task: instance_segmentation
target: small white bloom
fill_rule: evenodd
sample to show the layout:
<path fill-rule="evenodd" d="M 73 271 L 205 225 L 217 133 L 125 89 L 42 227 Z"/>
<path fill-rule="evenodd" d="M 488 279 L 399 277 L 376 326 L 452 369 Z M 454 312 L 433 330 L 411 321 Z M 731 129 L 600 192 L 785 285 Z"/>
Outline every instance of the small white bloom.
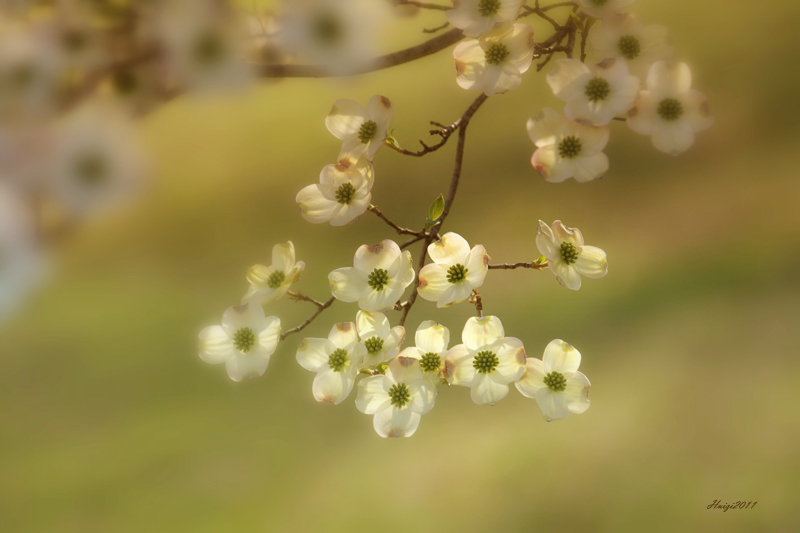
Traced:
<path fill-rule="evenodd" d="M 478 37 L 492 28 L 498 23 L 513 22 L 517 17 L 523 4 L 525 4 L 525 0 L 453 0 L 454 8 L 446 11 L 446 18 L 451 25 L 462 30 L 464 35 L 468 37 Z"/>
<path fill-rule="evenodd" d="M 340 268 L 331 272 L 328 279 L 333 296 L 344 302 L 357 302 L 362 310 L 372 312 L 381 312 L 393 308 L 407 287 L 413 282 L 414 274 L 410 252 L 401 250 L 395 242 L 387 239 L 376 245 L 361 245 L 354 256 L 354 267 Z"/>
<path fill-rule="evenodd" d="M 405 338 L 405 330 L 403 326 L 391 327 L 388 318 L 381 312 L 372 313 L 364 311 L 357 312 L 356 325 L 360 341 L 356 348 L 356 357 L 361 361 L 360 368 L 366 368 L 375 367 L 386 361 L 390 360 L 397 355 Z"/>
<path fill-rule="evenodd" d="M 524 374 L 526 358 L 523 343 L 518 338 L 505 337 L 502 324 L 498 318 L 493 316 L 469 318 L 462 332 L 462 344 L 453 347 L 447 352 L 444 375 L 449 384 L 471 387 L 471 397 L 476 404 L 487 404 L 494 405 L 508 394 L 509 384 L 516 381 Z"/>
<path fill-rule="evenodd" d="M 430 380 L 436 385 L 442 382 L 446 356 L 450 340 L 450 333 L 448 328 L 434 321 L 430 320 L 422 322 L 415 332 L 415 347 L 406 348 L 401 352 L 400 356 L 418 359 L 425 378 Z"/>
<path fill-rule="evenodd" d="M 563 286 L 573 290 L 578 290 L 581 286 L 581 275 L 594 279 L 603 278 L 608 272 L 608 265 L 606 253 L 600 248 L 585 245 L 583 236 L 579 229 L 567 227 L 558 220 L 553 223 L 552 229 L 540 219 L 536 244 L 541 254 L 547 258 L 549 268 Z"/>
<path fill-rule="evenodd" d="M 430 411 L 434 406 L 436 390 L 432 382 L 424 377 L 417 359 L 398 356 L 391 361 L 384 375 L 378 375 L 365 378 L 360 382 L 356 403 L 357 409 L 366 414 L 375 414 L 373 424 L 376 431 L 381 437 L 410 437 L 416 431 L 422 415 Z"/>
<path fill-rule="evenodd" d="M 453 53 L 456 67 L 458 85 L 467 90 L 481 90 L 488 96 L 504 93 L 517 88 L 521 83 L 522 75 L 530 66 L 533 55 L 533 28 L 524 24 L 499 24 L 477 39 L 467 39 L 456 46 Z"/>
<path fill-rule="evenodd" d="M 615 117 L 625 113 L 632 108 L 639 92 L 640 82 L 638 77 L 630 75 L 626 62 L 617 58 L 609 58 L 595 64 L 585 64 L 576 59 L 561 59 L 556 62 L 556 67 L 547 76 L 547 80 L 555 95 L 566 103 L 564 112 L 568 119 L 587 125 L 602 126 L 607 124 Z"/>
<path fill-rule="evenodd" d="M 221 325 L 207 327 L 199 333 L 199 355 L 206 362 L 213 364 L 225 363 L 227 372 L 231 379 L 237 382 L 258 377 L 264 373 L 280 339 L 281 331 L 280 319 L 274 316 L 266 317 L 263 308 L 255 303 L 231 307 L 224 312 Z"/>
<path fill-rule="evenodd" d="M 689 67 L 684 63 L 658 61 L 651 66 L 647 79 L 648 91 L 642 91 L 635 105 L 628 113 L 627 124 L 636 132 L 645 135 L 651 135 L 654 148 L 672 155 L 677 155 L 685 151 L 694 143 L 695 133 L 711 126 L 713 122 L 706 97 L 697 91 L 691 89 L 692 76 Z"/>
<path fill-rule="evenodd" d="M 581 10 L 588 15 L 598 18 L 603 18 L 610 14 L 616 14 L 630 7 L 637 0 L 578 0 L 578 3 Z"/>
<path fill-rule="evenodd" d="M 339 158 L 349 157 L 356 158 L 364 156 L 371 161 L 383 145 L 389 134 L 394 115 L 393 105 L 389 99 L 383 96 L 375 95 L 369 101 L 366 108 L 358 102 L 348 99 L 340 99 L 335 102 L 325 120 L 327 128 L 334 136 L 343 141 Z"/>
<path fill-rule="evenodd" d="M 441 241 L 432 243 L 428 247 L 428 254 L 434 262 L 423 267 L 419 274 L 419 295 L 429 301 L 436 301 L 439 308 L 445 307 L 462 302 L 468 299 L 473 289 L 479 288 L 483 283 L 488 270 L 489 257 L 483 245 L 477 245 L 470 250 L 469 245 L 465 239 L 456 233 L 450 232 L 441 237 Z"/>
<path fill-rule="evenodd" d="M 328 222 L 333 226 L 340 226 L 355 222 L 369 207 L 374 177 L 372 162 L 363 157 L 357 160 L 350 158 L 343 158 L 338 163 L 325 166 L 320 175 L 320 183 L 305 187 L 297 194 L 296 199 L 303 217 L 307 221 L 318 224 Z"/>
<path fill-rule="evenodd" d="M 282 298 L 287 292 L 292 284 L 298 280 L 305 266 L 304 261 L 295 262 L 295 250 L 292 242 L 288 241 L 274 246 L 272 250 L 272 263 L 269 267 L 262 265 L 256 265 L 247 270 L 247 279 L 251 286 L 241 302 L 255 301 L 262 305 Z"/>
<path fill-rule="evenodd" d="M 587 377 L 578 370 L 581 360 L 581 352 L 559 338 L 550 342 L 544 351 L 543 360 L 532 358 L 527 359 L 525 375 L 515 384 L 521 394 L 536 400 L 547 421 L 566 418 L 570 412 L 577 414 L 585 412 L 590 406 L 589 393 L 591 386 Z"/>
<path fill-rule="evenodd" d="M 358 371 L 359 360 L 355 353 L 358 338 L 354 324 L 349 322 L 336 324 L 332 328 L 327 339 L 319 338 L 307 338 L 303 340 L 298 348 L 296 356 L 298 363 L 306 369 L 317 373 L 313 383 L 312 390 L 315 399 L 320 402 L 339 404 L 349 395 L 353 387 Z"/>
<path fill-rule="evenodd" d="M 569 120 L 563 114 L 546 107 L 542 112 L 528 121 L 527 128 L 530 137 L 537 147 L 531 159 L 531 164 L 547 182 L 561 182 L 571 177 L 580 182 L 586 182 L 601 177 L 609 169 L 609 160 L 602 151 L 609 141 L 609 130 L 607 126 L 599 127 L 582 125 Z"/>
<path fill-rule="evenodd" d="M 598 58 L 620 58 L 625 60 L 631 73 L 639 77 L 643 82 L 651 65 L 656 61 L 670 58 L 674 50 L 666 27 L 659 25 L 644 26 L 634 14 L 611 14 L 604 18 L 600 27 L 594 27 L 589 37 L 590 48 Z"/>

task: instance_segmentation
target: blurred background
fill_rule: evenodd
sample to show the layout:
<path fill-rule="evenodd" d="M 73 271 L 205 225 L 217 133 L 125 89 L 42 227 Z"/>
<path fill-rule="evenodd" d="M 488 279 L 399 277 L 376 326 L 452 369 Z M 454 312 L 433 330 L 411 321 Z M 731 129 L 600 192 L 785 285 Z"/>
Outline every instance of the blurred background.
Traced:
<path fill-rule="evenodd" d="M 485 245 L 494 263 L 534 260 L 536 221 L 561 219 L 608 252 L 611 273 L 576 292 L 565 290 L 548 271 L 490 271 L 482 291 L 486 312 L 500 317 L 508 335 L 523 339 L 529 356 L 539 357 L 550 339 L 563 338 L 583 352 L 582 370 L 593 383 L 591 410 L 546 424 L 537 405 L 514 390 L 495 407 L 473 405 L 467 388 L 444 388 L 412 439 L 380 439 L 350 398 L 337 407 L 313 401 L 312 376 L 295 362 L 295 349 L 303 336 L 325 337 L 334 322 L 354 320 L 357 306 L 338 302 L 303 332 L 281 342 L 264 377 L 234 384 L 221 366 L 206 365 L 196 356 L 197 334 L 246 292 L 246 268 L 269 261 L 272 244 L 291 239 L 307 268 L 295 288 L 318 299 L 328 298 L 327 273 L 350 264 L 357 246 L 397 236 L 369 212 L 356 224 L 338 229 L 303 221 L 293 197 L 338 155 L 340 144 L 326 129 L 324 119 L 334 100 L 385 94 L 395 105 L 394 135 L 406 149 L 428 140 L 429 120 L 452 123 L 477 96 L 456 86 L 450 50 L 381 72 L 337 80 L 295 79 L 258 83 L 229 97 L 179 96 L 136 121 L 137 131 L 150 157 L 151 178 L 138 199 L 88 220 L 50 250 L 49 280 L 0 325 L 0 513 L 3 531 L 533 531 L 800 531 L 800 352 L 799 348 L 800 183 L 797 162 L 800 79 L 794 67 L 800 48 L 795 32 L 800 16 L 795 0 L 775 0 L 736 6 L 724 0 L 639 2 L 635 10 L 646 24 L 666 24 L 676 44 L 675 58 L 692 66 L 695 88 L 707 95 L 717 122 L 680 158 L 662 154 L 620 122 L 612 124 L 609 173 L 592 183 L 545 183 L 529 165 L 532 146 L 524 122 L 546 106 L 561 109 L 541 74 L 529 71 L 518 90 L 489 99 L 470 124 L 461 189 L 445 228 Z M 455 142 L 419 160 L 385 149 L 376 156 L 373 202 L 400 225 L 420 227 L 430 204 L 449 185 Z M 442 12 L 394 20 L 383 47 L 391 51 L 429 38 L 419 31 L 442 23 Z M 405 324 L 411 335 L 421 320 L 436 319 L 450 328 L 455 345 L 471 305 L 441 310 L 421 300 Z M 289 329 L 312 313 L 312 305 L 283 299 L 267 308 Z M 714 502 L 758 501 L 753 510 L 707 510 Z M 529 16 L 538 35 L 549 35 L 549 28 Z"/>

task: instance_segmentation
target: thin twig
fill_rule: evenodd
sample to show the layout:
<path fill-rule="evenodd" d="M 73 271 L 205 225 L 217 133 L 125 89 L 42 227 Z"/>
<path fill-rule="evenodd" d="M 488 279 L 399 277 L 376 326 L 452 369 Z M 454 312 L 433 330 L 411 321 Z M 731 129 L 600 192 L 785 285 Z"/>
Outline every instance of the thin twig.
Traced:
<path fill-rule="evenodd" d="M 334 301 L 335 301 L 335 297 L 332 296 L 330 299 L 320 305 L 316 311 L 308 319 L 298 326 L 286 331 L 281 334 L 280 340 L 283 340 L 287 337 L 292 334 L 300 331 L 310 324 L 312 322 L 326 309 L 331 306 Z"/>
<path fill-rule="evenodd" d="M 401 244 L 400 247 L 401 250 L 406 248 L 419 241 L 424 239 L 428 236 L 427 233 L 425 234 L 418 235 Z"/>
<path fill-rule="evenodd" d="M 472 294 L 469 299 L 469 303 L 475 304 L 476 308 L 478 318 L 483 317 L 483 307 L 482 300 L 481 296 L 477 290 L 473 289 Z"/>
<path fill-rule="evenodd" d="M 535 261 L 531 262 L 524 262 L 511 264 L 507 263 L 502 264 L 490 265 L 489 264 L 488 269 L 497 269 L 508 270 L 520 268 L 526 268 L 530 269 L 541 270 L 549 266 L 547 262 L 542 263 L 538 263 Z"/>
<path fill-rule="evenodd" d="M 447 28 L 451 24 L 448 22 L 446 22 L 440 26 L 433 28 L 425 28 L 421 31 L 424 33 L 432 34 Z"/>
<path fill-rule="evenodd" d="M 366 209 L 374 213 L 383 220 L 390 226 L 396 230 L 398 234 L 405 235 L 412 235 L 417 236 L 423 238 L 427 236 L 427 233 L 424 231 L 417 231 L 406 228 L 401 227 L 386 217 L 378 207 L 374 205 L 371 205 Z"/>
<path fill-rule="evenodd" d="M 448 127 L 437 122 L 431 121 L 432 125 L 442 128 L 438 130 L 430 130 L 430 135 L 439 135 L 443 139 L 436 144 L 429 146 L 420 139 L 420 143 L 423 147 L 423 149 L 417 152 L 404 149 L 395 143 L 386 140 L 385 144 L 392 149 L 404 155 L 416 157 L 421 157 L 437 150 L 444 146 L 448 141 L 452 134 L 457 130 L 460 123 L 460 119 Z"/>
<path fill-rule="evenodd" d="M 396 5 L 401 6 L 406 5 L 415 6 L 424 9 L 437 10 L 446 11 L 452 9 L 452 6 L 447 6 L 435 4 L 431 4 L 414 0 L 398 0 Z"/>
<path fill-rule="evenodd" d="M 309 297 L 298 292 L 287 291 L 288 296 L 293 299 L 299 301 L 306 301 L 311 303 L 317 306 L 317 307 L 321 307 L 325 305 L 324 303 Z"/>

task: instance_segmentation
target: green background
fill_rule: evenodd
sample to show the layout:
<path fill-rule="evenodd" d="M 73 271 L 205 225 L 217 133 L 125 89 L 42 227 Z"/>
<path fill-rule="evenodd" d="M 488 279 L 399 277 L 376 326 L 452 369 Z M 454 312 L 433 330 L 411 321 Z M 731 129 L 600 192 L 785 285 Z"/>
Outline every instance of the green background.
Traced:
<path fill-rule="evenodd" d="M 676 43 L 676 58 L 691 64 L 696 88 L 708 95 L 717 123 L 678 159 L 661 153 L 621 123 L 612 123 L 611 169 L 601 181 L 545 184 L 528 164 L 532 149 L 524 122 L 546 105 L 560 109 L 541 74 L 527 73 L 519 90 L 489 99 L 470 125 L 461 191 L 445 228 L 485 246 L 495 263 L 534 260 L 536 220 L 562 220 L 608 252 L 611 273 L 576 292 L 565 290 L 548 271 L 491 271 L 482 290 L 486 312 L 501 317 L 508 335 L 520 337 L 533 358 L 554 338 L 566 339 L 584 354 L 581 369 L 593 383 L 591 410 L 546 424 L 536 404 L 514 390 L 495 407 L 474 405 L 466 388 L 444 388 L 412 439 L 380 439 L 350 398 L 336 408 L 313 401 L 310 374 L 297 364 L 293 355 L 302 335 L 291 336 L 279 346 L 264 377 L 245 383 L 232 383 L 221 366 L 205 365 L 196 355 L 197 334 L 246 292 L 245 268 L 269 261 L 271 245 L 291 238 L 307 268 L 297 288 L 319 299 L 327 298 L 327 272 L 351 263 L 356 246 L 396 236 L 372 214 L 345 228 L 310 225 L 300 217 L 293 196 L 337 156 L 339 144 L 325 129 L 324 118 L 333 100 L 385 94 L 396 104 L 395 135 L 409 149 L 428 137 L 428 121 L 453 122 L 476 96 L 456 86 L 450 51 L 389 70 L 345 80 L 288 80 L 266 83 L 228 100 L 179 98 L 146 118 L 142 125 L 157 174 L 139 202 L 82 228 L 58 249 L 58 275 L 0 334 L 0 513 L 3 531 L 537 531 L 799 531 L 800 435 L 798 352 L 800 231 L 798 166 L 798 7 L 795 0 L 734 3 L 724 0 L 640 2 L 636 10 L 645 22 L 668 25 Z M 415 160 L 384 149 L 377 155 L 373 202 L 400 225 L 421 226 L 430 202 L 449 185 L 455 142 L 434 154 Z M 421 320 L 436 319 L 450 327 L 455 345 L 471 308 L 466 304 L 443 310 L 421 300 L 408 317 L 410 335 Z M 441 13 L 398 21 L 388 49 L 422 41 L 419 29 L 439 24 Z M 354 320 L 357 306 L 338 302 L 303 333 L 325 337 L 333 322 Z M 313 311 L 309 304 L 282 300 L 267 310 L 292 328 Z M 753 510 L 706 510 L 712 501 L 759 501 Z M 546 26 L 534 22 L 538 35 L 550 35 Z"/>

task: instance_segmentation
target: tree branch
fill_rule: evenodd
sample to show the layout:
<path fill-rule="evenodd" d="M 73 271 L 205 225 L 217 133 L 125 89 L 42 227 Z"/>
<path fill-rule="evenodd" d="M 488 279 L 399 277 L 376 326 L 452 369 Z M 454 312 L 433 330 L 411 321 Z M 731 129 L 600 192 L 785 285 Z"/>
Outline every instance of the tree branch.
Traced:
<path fill-rule="evenodd" d="M 374 213 L 383 220 L 390 226 L 396 230 L 398 234 L 405 235 L 413 235 L 418 237 L 423 238 L 427 236 L 427 232 L 423 231 L 416 231 L 406 228 L 401 227 L 386 217 L 377 206 L 370 204 L 370 206 L 366 209 Z"/>
<path fill-rule="evenodd" d="M 524 268 L 540 270 L 549 266 L 547 262 L 542 263 L 538 263 L 535 261 L 532 262 L 524 262 L 511 264 L 507 263 L 502 264 L 490 265 L 489 264 L 488 269 L 497 269 L 508 270 L 520 268 Z"/>
<path fill-rule="evenodd" d="M 420 143 L 423 147 L 422 151 L 414 152 L 402 148 L 394 142 L 392 142 L 387 139 L 385 143 L 387 146 L 401 154 L 409 156 L 420 157 L 437 150 L 444 146 L 448 141 L 451 136 L 459 127 L 461 120 L 461 118 L 449 126 L 445 126 L 435 121 L 431 121 L 431 124 L 442 128 L 438 130 L 430 130 L 430 135 L 438 135 L 442 137 L 442 140 L 435 145 L 429 146 L 420 140 Z"/>
<path fill-rule="evenodd" d="M 331 306 L 334 301 L 335 301 L 335 297 L 332 296 L 330 299 L 323 303 L 314 301 L 314 302 L 319 304 L 317 311 L 308 318 L 308 319 L 298 326 L 287 331 L 282 333 L 280 339 L 282 341 L 291 334 L 299 332 L 307 326 L 312 322 L 326 309 Z M 307 300 L 312 301 L 311 298 Z"/>
<path fill-rule="evenodd" d="M 452 9 L 452 6 L 446 6 L 421 2 L 414 0 L 397 0 L 397 6 L 407 5 L 414 6 L 425 9 L 446 11 Z"/>
<path fill-rule="evenodd" d="M 297 301 L 307 301 L 319 307 L 323 307 L 325 305 L 324 303 L 309 297 L 298 292 L 288 291 L 287 290 L 287 294 L 293 299 Z"/>

